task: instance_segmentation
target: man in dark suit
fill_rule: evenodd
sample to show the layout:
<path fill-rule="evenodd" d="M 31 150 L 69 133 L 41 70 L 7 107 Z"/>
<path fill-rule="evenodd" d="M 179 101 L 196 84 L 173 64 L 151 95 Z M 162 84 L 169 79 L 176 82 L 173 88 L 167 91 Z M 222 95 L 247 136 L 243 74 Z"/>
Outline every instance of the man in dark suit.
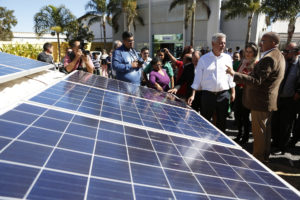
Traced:
<path fill-rule="evenodd" d="M 244 84 L 245 86 L 243 97 L 243 102 L 244 106 L 251 110 L 252 124 L 252 131 L 254 139 L 253 150 L 253 155 L 262 162 L 267 162 L 270 153 L 271 133 L 271 112 L 277 110 L 277 101 L 279 86 L 284 76 L 285 66 L 285 60 L 278 48 L 279 40 L 279 35 L 273 32 L 269 32 L 264 34 L 261 39 L 260 44 L 262 55 L 260 60 L 254 67 L 253 71 L 248 75 L 242 74 L 234 71 L 229 66 L 226 72 L 230 74 L 234 77 L 234 81 Z"/>
<path fill-rule="evenodd" d="M 298 49 L 296 43 L 290 43 L 284 48 L 283 52 L 286 62 L 286 68 L 284 78 L 280 86 L 278 97 L 278 110 L 272 113 L 272 153 L 277 154 L 284 154 L 287 146 L 288 141 L 290 137 L 290 134 L 293 121 L 296 117 L 296 105 L 297 101 L 293 100 L 296 93 L 296 85 L 299 78 L 299 73 L 300 63 L 298 60 Z"/>

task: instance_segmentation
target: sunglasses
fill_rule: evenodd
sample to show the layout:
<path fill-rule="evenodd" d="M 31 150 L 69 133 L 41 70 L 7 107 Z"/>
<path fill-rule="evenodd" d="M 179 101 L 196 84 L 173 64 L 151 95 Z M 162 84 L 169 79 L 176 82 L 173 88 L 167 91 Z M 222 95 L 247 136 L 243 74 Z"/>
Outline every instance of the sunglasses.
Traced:
<path fill-rule="evenodd" d="M 284 49 L 283 52 L 284 53 L 288 53 L 297 52 L 298 50 L 297 49 L 289 50 Z"/>

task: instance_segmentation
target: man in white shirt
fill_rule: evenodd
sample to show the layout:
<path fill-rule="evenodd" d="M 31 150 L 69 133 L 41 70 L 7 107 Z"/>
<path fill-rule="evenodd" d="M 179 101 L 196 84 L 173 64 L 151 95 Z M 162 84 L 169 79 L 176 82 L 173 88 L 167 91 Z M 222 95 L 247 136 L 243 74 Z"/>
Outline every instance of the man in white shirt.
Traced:
<path fill-rule="evenodd" d="M 194 80 L 192 85 L 193 91 L 192 95 L 188 100 L 188 104 L 191 105 L 194 100 L 196 90 L 202 90 L 201 105 L 201 115 L 210 121 L 215 111 L 217 116 L 216 125 L 221 131 L 225 132 L 226 124 L 226 118 L 228 110 L 229 102 L 229 97 L 233 102 L 235 98 L 235 84 L 232 77 L 226 73 L 227 66 L 232 67 L 232 61 L 231 57 L 227 53 L 223 53 L 226 45 L 226 35 L 222 33 L 215 33 L 212 38 L 212 51 L 206 54 L 199 59 L 196 69 Z M 230 96 L 229 89 L 231 89 L 231 94 Z"/>

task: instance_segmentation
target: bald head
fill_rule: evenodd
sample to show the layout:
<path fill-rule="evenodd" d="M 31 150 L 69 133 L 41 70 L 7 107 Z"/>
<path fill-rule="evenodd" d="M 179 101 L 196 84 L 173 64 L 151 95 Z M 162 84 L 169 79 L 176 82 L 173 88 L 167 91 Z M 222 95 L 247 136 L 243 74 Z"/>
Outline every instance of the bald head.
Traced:
<path fill-rule="evenodd" d="M 273 32 L 268 32 L 266 33 L 262 36 L 268 37 L 271 41 L 275 43 L 276 47 L 278 45 L 280 41 L 280 37 L 277 33 Z"/>
<path fill-rule="evenodd" d="M 269 32 L 265 33 L 262 37 L 260 42 L 259 45 L 261 47 L 261 51 L 264 52 L 274 48 L 278 47 L 280 40 L 280 38 L 278 34 L 274 32 Z"/>
<path fill-rule="evenodd" d="M 286 48 L 292 49 L 296 49 L 297 48 L 297 44 L 294 42 L 289 43 L 286 47 Z"/>

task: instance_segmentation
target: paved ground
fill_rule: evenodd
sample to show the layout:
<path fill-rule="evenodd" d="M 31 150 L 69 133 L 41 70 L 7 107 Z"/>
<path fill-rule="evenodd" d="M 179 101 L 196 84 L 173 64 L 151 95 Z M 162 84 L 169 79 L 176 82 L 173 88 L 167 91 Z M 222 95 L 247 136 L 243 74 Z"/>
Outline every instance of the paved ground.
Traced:
<path fill-rule="evenodd" d="M 300 142 L 298 142 L 295 148 L 289 149 L 287 151 L 284 155 L 271 155 L 270 158 L 270 163 L 266 164 L 267 168 L 268 167 L 292 185 L 299 190 L 300 190 Z M 227 135 L 234 139 L 236 136 L 238 131 L 237 130 L 234 124 L 234 120 L 232 119 L 227 118 L 227 125 L 228 129 L 226 129 Z M 249 143 L 246 144 L 242 146 L 245 149 L 249 152 L 252 153 L 253 140 L 252 135 L 250 132 L 250 138 Z"/>

